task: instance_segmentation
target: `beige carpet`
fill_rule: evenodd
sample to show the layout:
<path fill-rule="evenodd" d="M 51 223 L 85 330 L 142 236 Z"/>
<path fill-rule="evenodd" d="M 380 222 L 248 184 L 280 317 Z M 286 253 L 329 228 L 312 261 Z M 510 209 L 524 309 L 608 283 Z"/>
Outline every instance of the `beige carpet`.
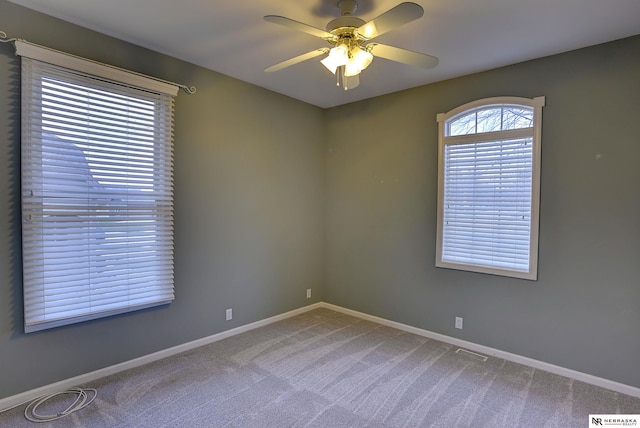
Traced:
<path fill-rule="evenodd" d="M 0 414 L 0 427 L 50 426 L 112 427 L 413 427 L 587 427 L 589 413 L 640 414 L 640 399 L 635 398 L 496 358 L 490 358 L 485 362 L 471 355 L 455 352 L 458 347 L 324 309 L 318 309 L 157 362 L 101 379 L 84 387 L 98 388 L 98 398 L 86 408 L 64 419 L 48 424 L 35 424 L 23 418 L 24 406 Z M 51 403 L 49 408 L 40 408 L 41 413 L 53 413 L 63 403 Z"/>

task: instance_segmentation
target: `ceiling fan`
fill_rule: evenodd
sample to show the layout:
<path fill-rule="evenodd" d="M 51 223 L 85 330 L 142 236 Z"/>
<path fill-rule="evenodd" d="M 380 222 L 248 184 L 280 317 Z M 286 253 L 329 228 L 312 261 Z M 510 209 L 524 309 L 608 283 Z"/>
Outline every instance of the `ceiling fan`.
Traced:
<path fill-rule="evenodd" d="M 265 72 L 273 72 L 322 55 L 328 55 L 320 62 L 336 76 L 336 86 L 342 86 L 346 90 L 359 86 L 359 75 L 372 61 L 374 56 L 427 69 L 434 67 L 440 62 L 436 57 L 371 41 L 373 39 L 398 27 L 422 17 L 424 10 L 420 5 L 410 2 L 403 2 L 368 22 L 352 15 L 357 8 L 357 0 L 338 0 L 337 5 L 341 11 L 341 16 L 329 22 L 326 27 L 326 31 L 282 16 L 272 15 L 264 16 L 265 20 L 324 39 L 333 47 L 320 48 L 286 60 L 266 68 Z"/>

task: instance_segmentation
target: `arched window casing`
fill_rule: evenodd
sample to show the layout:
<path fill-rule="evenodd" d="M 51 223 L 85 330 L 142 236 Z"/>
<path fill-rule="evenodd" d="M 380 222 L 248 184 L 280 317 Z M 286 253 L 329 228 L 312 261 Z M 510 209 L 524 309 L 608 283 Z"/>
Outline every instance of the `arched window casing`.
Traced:
<path fill-rule="evenodd" d="M 538 245 L 542 108 L 546 98 L 495 97 L 475 101 L 436 116 L 439 124 L 438 192 L 436 267 L 439 267 L 536 280 Z"/>

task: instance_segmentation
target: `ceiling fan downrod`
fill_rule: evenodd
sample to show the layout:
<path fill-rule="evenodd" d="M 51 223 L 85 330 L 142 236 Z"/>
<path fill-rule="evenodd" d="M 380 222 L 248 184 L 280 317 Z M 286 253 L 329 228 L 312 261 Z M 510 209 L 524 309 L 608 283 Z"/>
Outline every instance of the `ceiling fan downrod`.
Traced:
<path fill-rule="evenodd" d="M 338 0 L 337 4 L 338 8 L 340 8 L 342 17 L 343 16 L 349 16 L 354 14 L 357 9 L 357 0 Z"/>

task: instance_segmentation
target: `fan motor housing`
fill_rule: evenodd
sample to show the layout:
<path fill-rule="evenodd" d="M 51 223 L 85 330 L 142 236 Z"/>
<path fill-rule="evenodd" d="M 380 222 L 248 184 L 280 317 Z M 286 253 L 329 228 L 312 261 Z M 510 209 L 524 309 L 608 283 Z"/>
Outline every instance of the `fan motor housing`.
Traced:
<path fill-rule="evenodd" d="M 350 32 L 352 32 L 366 23 L 365 21 L 357 17 L 351 16 L 342 16 L 332 20 L 327 24 L 326 29 L 329 32 L 335 35 L 340 35 L 346 31 L 339 31 L 344 28 Z"/>

